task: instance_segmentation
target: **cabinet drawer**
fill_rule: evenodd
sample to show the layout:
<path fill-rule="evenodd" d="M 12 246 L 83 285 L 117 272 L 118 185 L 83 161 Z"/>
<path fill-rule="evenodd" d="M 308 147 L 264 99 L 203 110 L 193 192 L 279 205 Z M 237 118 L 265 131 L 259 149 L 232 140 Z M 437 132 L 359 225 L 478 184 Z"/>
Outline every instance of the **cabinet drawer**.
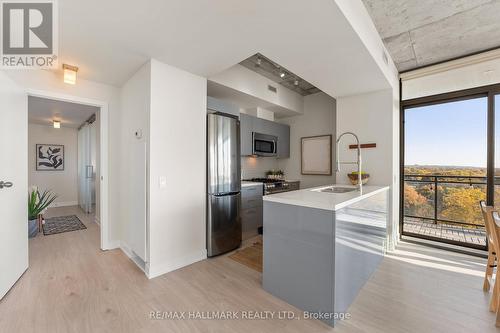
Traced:
<path fill-rule="evenodd" d="M 242 187 L 241 192 L 241 208 L 244 209 L 255 207 L 262 206 L 262 202 L 263 188 L 262 186 L 253 186 L 249 187 Z"/>
<path fill-rule="evenodd" d="M 263 222 L 263 206 L 253 207 L 255 208 L 244 209 L 241 211 L 242 233 L 242 240 L 247 239 L 258 235 L 258 228 L 262 226 Z"/>
<path fill-rule="evenodd" d="M 253 197 L 245 197 L 247 198 L 242 197 L 241 202 L 241 208 L 244 209 L 248 209 L 256 207 L 262 207 L 263 205 L 263 201 L 262 196 L 255 196 Z"/>

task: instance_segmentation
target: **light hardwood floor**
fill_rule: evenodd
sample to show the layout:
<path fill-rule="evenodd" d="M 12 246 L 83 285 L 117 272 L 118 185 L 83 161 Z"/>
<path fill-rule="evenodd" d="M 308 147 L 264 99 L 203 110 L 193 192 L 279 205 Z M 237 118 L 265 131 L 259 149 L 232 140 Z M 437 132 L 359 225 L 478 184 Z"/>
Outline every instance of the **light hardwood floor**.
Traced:
<path fill-rule="evenodd" d="M 99 228 L 75 207 L 54 209 L 50 213 L 54 215 L 67 215 L 76 213 L 89 229 L 50 236 L 40 236 L 30 241 L 30 268 L 0 303 L 0 332 L 264 332 L 491 332 L 496 332 L 493 314 L 488 311 L 489 295 L 482 292 L 482 276 L 485 266 L 485 260 L 401 242 L 397 251 L 387 256 L 379 269 L 363 289 L 349 310 L 352 318 L 340 323 L 333 329 L 318 321 L 310 320 L 149 320 L 150 311 L 293 311 L 299 316 L 301 312 L 261 289 L 261 274 L 224 256 L 202 261 L 154 279 L 150 280 L 119 250 L 99 251 Z"/>

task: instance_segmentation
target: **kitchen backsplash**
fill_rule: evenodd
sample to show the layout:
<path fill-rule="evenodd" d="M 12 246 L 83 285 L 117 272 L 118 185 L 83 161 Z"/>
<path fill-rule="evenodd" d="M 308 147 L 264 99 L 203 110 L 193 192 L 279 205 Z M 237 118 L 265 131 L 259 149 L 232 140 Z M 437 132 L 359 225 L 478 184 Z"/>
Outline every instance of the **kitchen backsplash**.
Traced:
<path fill-rule="evenodd" d="M 241 157 L 241 163 L 242 179 L 247 179 L 265 177 L 266 171 L 279 168 L 278 163 L 278 159 L 274 157 Z"/>

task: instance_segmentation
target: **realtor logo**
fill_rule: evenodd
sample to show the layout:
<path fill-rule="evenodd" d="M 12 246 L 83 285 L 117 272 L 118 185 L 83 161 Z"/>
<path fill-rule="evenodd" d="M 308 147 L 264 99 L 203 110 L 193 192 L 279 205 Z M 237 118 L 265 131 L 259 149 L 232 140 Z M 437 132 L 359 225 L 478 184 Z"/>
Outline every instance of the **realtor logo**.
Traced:
<path fill-rule="evenodd" d="M 52 68 L 57 66 L 57 19 L 56 0 L 43 0 L 28 2 L 0 0 L 1 8 L 2 27 L 1 39 L 1 68 Z"/>

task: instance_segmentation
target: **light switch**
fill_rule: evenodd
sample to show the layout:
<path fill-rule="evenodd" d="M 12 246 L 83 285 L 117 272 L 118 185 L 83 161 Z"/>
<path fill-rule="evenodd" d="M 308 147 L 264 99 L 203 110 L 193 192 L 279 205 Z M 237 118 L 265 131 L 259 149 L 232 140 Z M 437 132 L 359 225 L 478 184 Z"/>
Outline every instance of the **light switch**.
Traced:
<path fill-rule="evenodd" d="M 159 187 L 162 189 L 166 188 L 167 184 L 167 180 L 166 176 L 160 176 L 159 181 Z"/>

